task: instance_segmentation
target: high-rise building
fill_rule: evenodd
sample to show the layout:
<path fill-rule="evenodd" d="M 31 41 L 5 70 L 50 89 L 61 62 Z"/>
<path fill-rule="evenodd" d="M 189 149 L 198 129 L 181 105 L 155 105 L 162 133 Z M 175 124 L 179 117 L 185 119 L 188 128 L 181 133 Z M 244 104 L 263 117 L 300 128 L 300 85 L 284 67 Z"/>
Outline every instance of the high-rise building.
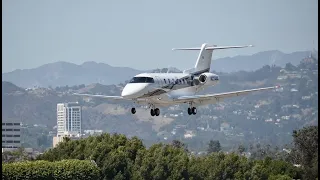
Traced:
<path fill-rule="evenodd" d="M 5 149 L 14 148 L 12 149 L 21 147 L 21 129 L 20 122 L 3 122 L 2 125 L 2 148 L 7 148 Z"/>
<path fill-rule="evenodd" d="M 62 137 L 67 135 L 69 136 L 73 136 L 80 137 L 81 135 L 81 129 L 82 124 L 81 119 L 82 119 L 81 114 L 82 113 L 81 106 L 80 106 L 77 101 L 76 103 L 61 103 L 57 104 L 57 137 Z"/>

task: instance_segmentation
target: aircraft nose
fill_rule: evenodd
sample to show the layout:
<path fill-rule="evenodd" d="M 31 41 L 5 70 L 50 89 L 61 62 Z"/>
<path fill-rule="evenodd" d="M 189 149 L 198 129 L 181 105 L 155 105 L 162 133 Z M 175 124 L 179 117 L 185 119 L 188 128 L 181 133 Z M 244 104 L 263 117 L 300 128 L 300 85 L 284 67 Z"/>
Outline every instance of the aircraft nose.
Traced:
<path fill-rule="evenodd" d="M 133 94 L 127 86 L 126 85 L 122 91 L 121 96 L 124 96 L 122 97 L 127 96 L 128 96 L 132 94 Z"/>
<path fill-rule="evenodd" d="M 143 95 L 143 91 L 145 90 L 146 86 L 147 85 L 142 84 L 138 84 L 139 83 L 135 84 L 127 84 L 122 91 L 121 96 L 131 98 L 137 97 L 141 95 Z"/>

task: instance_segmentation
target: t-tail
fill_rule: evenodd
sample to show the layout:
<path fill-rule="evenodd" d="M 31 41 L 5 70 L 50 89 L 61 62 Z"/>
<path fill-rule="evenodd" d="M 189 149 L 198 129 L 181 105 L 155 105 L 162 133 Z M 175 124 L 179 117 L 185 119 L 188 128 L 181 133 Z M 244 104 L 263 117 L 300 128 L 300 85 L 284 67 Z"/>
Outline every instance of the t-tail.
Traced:
<path fill-rule="evenodd" d="M 198 57 L 194 68 L 182 71 L 185 73 L 190 73 L 196 75 L 202 74 L 202 73 L 211 71 L 210 70 L 211 62 L 213 50 L 228 49 L 235 48 L 239 48 L 252 47 L 252 45 L 238 46 L 220 46 L 214 45 L 212 46 L 205 43 L 201 47 L 191 48 L 175 48 L 172 50 L 200 50 L 199 56 Z"/>

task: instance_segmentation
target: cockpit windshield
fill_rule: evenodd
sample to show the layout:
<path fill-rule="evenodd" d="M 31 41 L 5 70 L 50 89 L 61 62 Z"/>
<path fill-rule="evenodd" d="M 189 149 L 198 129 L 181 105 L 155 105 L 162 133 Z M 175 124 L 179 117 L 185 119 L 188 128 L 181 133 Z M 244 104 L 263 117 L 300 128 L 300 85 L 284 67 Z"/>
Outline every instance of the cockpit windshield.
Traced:
<path fill-rule="evenodd" d="M 130 81 L 129 83 L 154 83 L 154 79 L 150 77 L 133 77 Z"/>

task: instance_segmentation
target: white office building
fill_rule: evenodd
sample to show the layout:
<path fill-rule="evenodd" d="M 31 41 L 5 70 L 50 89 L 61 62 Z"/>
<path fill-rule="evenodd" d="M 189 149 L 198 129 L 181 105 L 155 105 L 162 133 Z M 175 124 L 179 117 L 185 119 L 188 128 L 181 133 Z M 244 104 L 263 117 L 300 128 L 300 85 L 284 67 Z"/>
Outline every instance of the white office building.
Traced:
<path fill-rule="evenodd" d="M 21 147 L 21 129 L 20 122 L 3 122 L 2 125 L 2 152 L 4 148 L 7 149 L 13 149 Z"/>
<path fill-rule="evenodd" d="M 77 101 L 76 103 L 61 103 L 57 104 L 57 137 L 69 136 L 80 137 L 81 135 L 82 122 L 81 121 L 81 112 L 82 114 L 81 106 L 80 106 Z"/>

